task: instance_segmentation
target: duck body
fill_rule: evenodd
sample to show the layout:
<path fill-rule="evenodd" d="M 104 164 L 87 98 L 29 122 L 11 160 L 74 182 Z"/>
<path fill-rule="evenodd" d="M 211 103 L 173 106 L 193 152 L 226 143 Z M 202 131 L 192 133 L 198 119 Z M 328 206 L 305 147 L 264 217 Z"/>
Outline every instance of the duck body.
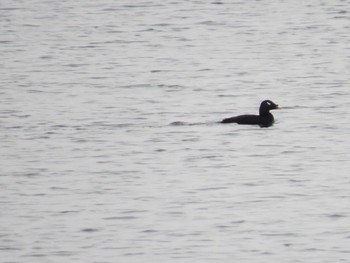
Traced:
<path fill-rule="evenodd" d="M 272 114 L 270 112 L 269 114 L 261 116 L 259 115 L 241 115 L 233 117 L 227 118 L 221 121 L 221 123 L 235 123 L 245 125 L 258 125 L 262 127 L 267 127 L 271 126 L 274 122 L 274 118 Z"/>
<path fill-rule="evenodd" d="M 235 116 L 235 117 L 226 118 L 221 121 L 221 123 L 235 123 L 245 125 L 258 125 L 261 127 L 268 127 L 274 124 L 274 117 L 270 112 L 270 110 L 277 109 L 279 108 L 278 105 L 269 100 L 264 100 L 261 104 L 259 110 L 259 115 L 251 115 L 251 114 Z"/>

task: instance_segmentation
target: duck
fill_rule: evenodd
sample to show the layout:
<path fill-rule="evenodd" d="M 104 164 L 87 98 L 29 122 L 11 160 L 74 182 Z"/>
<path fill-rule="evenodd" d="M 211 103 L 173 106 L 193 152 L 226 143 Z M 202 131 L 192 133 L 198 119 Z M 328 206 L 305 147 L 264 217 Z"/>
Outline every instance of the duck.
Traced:
<path fill-rule="evenodd" d="M 274 117 L 270 112 L 270 110 L 280 109 L 280 107 L 275 103 L 270 100 L 265 100 L 261 102 L 259 110 L 259 115 L 255 115 L 249 114 L 236 116 L 224 119 L 220 122 L 225 124 L 230 123 L 235 123 L 245 125 L 258 125 L 261 127 L 269 127 L 273 125 L 274 121 Z"/>

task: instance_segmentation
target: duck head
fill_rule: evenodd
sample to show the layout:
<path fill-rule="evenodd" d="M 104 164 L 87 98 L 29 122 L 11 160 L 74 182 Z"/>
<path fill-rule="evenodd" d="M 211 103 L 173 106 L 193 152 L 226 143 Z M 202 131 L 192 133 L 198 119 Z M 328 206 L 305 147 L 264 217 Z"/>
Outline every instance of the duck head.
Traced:
<path fill-rule="evenodd" d="M 279 109 L 279 106 L 270 100 L 264 100 L 263 102 L 262 100 L 259 110 L 259 114 L 261 115 L 268 114 L 270 110 Z"/>

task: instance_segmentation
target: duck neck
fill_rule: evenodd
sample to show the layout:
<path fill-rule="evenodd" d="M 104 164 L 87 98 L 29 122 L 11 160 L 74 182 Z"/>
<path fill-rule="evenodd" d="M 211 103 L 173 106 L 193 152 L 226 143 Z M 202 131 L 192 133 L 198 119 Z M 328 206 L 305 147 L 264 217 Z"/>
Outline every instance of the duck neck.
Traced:
<path fill-rule="evenodd" d="M 261 116 L 268 115 L 270 113 L 269 110 L 263 109 L 259 109 L 259 115 Z"/>

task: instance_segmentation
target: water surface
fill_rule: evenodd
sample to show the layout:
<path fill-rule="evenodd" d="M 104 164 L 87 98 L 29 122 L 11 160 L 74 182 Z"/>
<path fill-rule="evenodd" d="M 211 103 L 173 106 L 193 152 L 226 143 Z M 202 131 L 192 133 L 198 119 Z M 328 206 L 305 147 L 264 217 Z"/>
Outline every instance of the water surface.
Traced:
<path fill-rule="evenodd" d="M 105 0 L 94 3 L 83 1 L 5 1 L 0 4 L 0 70 L 0 138 L 1 142 L 0 191 L 1 209 L 0 226 L 0 253 L 3 262 L 315 262 L 347 262 L 349 258 L 349 184 L 350 74 L 349 2 L 338 0 L 330 2 L 302 1 L 117 1 Z M 277 123 L 271 128 L 218 124 L 221 119 L 238 114 L 256 113 L 262 99 L 271 99 L 285 109 L 273 112 Z"/>

